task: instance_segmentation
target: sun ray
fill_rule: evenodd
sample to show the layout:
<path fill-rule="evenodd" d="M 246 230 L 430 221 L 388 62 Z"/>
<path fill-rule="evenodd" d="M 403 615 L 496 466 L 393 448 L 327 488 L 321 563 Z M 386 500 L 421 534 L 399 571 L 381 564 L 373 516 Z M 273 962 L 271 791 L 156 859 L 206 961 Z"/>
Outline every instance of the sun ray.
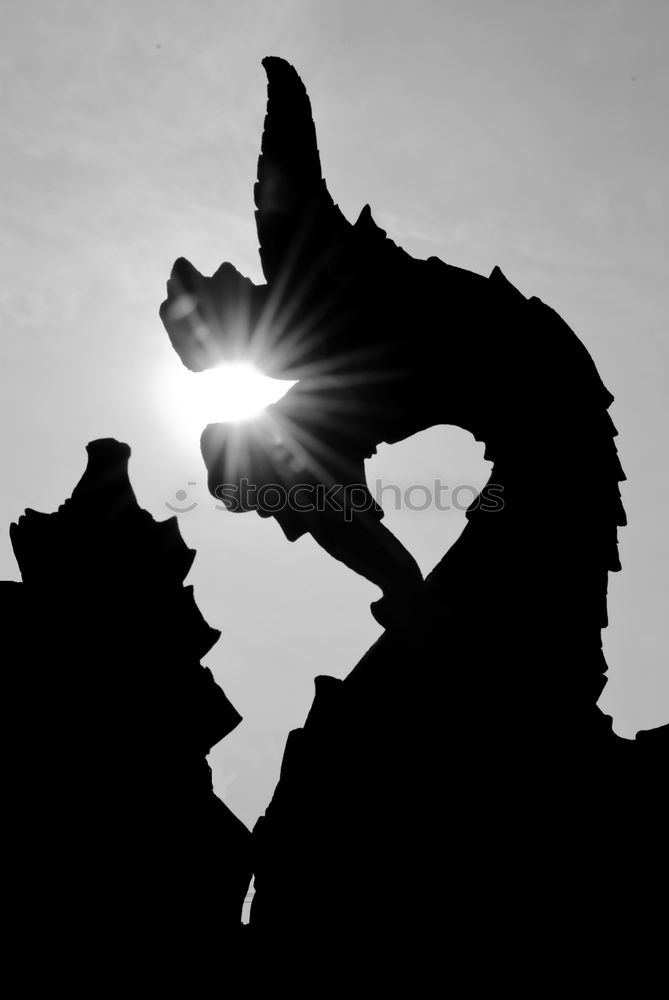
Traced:
<path fill-rule="evenodd" d="M 222 363 L 205 371 L 193 373 L 176 364 L 171 364 L 160 378 L 158 391 L 160 408 L 170 414 L 170 420 L 179 433 L 191 441 L 198 441 L 204 427 L 209 424 L 222 422 L 233 424 L 251 420 L 259 415 L 266 407 L 280 399 L 294 385 L 293 381 L 273 379 L 263 374 L 252 363 L 239 361 Z"/>

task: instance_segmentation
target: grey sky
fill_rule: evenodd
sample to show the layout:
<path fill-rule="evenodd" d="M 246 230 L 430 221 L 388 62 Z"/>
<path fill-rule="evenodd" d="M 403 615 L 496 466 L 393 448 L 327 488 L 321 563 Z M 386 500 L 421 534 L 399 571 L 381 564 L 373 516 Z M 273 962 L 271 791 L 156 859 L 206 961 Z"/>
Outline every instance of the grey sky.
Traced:
<path fill-rule="evenodd" d="M 212 756 L 216 786 L 248 823 L 264 808 L 274 786 L 286 732 L 304 719 L 317 673 L 346 674 L 379 631 L 367 609 L 375 589 L 326 557 L 308 537 L 290 546 L 275 523 L 218 512 L 206 494 L 196 435 L 186 443 L 157 389 L 166 366 L 178 365 L 156 313 L 172 261 L 183 254 L 208 274 L 225 258 L 260 280 L 251 195 L 265 106 L 264 54 L 282 55 L 296 65 L 312 97 L 324 170 L 334 197 L 351 219 L 368 200 L 379 223 L 410 252 L 488 273 L 496 263 L 525 294 L 537 294 L 560 312 L 589 348 L 615 401 L 612 412 L 627 482 L 623 497 L 631 526 L 621 532 L 622 571 L 610 584 L 610 626 L 604 638 L 611 677 L 601 703 L 625 736 L 669 720 L 667 463 L 667 234 L 669 5 L 660 0 L 511 0 L 504 2 L 285 0 L 106 0 L 3 0 L 0 46 L 2 163 L 0 167 L 2 487 L 0 577 L 18 576 L 5 527 L 27 506 L 52 511 L 69 493 L 84 467 L 86 441 L 111 434 L 132 444 L 131 476 L 141 504 L 162 519 L 181 488 L 198 507 L 179 516 L 182 533 L 199 554 L 191 577 L 202 612 L 224 635 L 207 662 L 246 721 Z M 487 473 L 480 446 L 460 430 L 439 428 L 381 452 L 369 466 L 370 480 L 483 484 Z M 464 524 L 458 513 L 389 511 L 387 521 L 429 570 Z M 571 482 L 567 468 L 548 502 L 556 519 L 563 505 L 597 503 L 587 484 Z"/>

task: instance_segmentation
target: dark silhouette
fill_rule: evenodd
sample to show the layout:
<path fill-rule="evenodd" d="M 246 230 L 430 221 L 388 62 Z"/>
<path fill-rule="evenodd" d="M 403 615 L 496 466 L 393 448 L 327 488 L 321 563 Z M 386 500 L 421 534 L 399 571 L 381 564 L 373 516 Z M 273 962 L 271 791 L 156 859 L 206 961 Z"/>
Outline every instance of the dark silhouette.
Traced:
<path fill-rule="evenodd" d="M 207 754 L 241 719 L 200 661 L 221 634 L 206 624 L 195 605 L 192 587 L 182 586 L 195 555 L 182 541 L 175 517 L 159 523 L 138 506 L 127 475 L 129 447 L 109 438 L 88 444 L 88 467 L 71 496 L 53 515 L 29 510 L 10 529 L 23 583 L 1 582 L 0 600 L 6 616 L 2 639 L 15 656 L 5 660 L 6 761 L 4 842 L 8 862 L 3 889 L 13 944 L 9 951 L 26 982 L 66 985 L 75 995 L 100 996 L 107 985 L 150 980 L 155 988 L 215 972 L 221 979 L 239 947 L 241 910 L 251 873 L 249 832 L 213 793 Z"/>
<path fill-rule="evenodd" d="M 463 973 L 472 985 L 513 984 L 542 970 L 534 995 L 546 992 L 546 976 L 594 972 L 622 942 L 654 943 L 649 891 L 661 870 L 659 797 L 667 728 L 622 741 L 597 706 L 607 670 L 602 650 L 608 572 L 618 570 L 617 527 L 626 523 L 617 484 L 623 479 L 608 410 L 612 400 L 585 348 L 563 320 L 537 298 L 527 299 L 495 267 L 489 279 L 433 259 L 415 261 L 385 236 L 366 207 L 352 226 L 335 206 L 322 178 L 309 100 L 296 71 L 282 59 L 268 58 L 269 98 L 254 198 L 265 286 L 255 286 L 226 262 L 208 279 L 184 259 L 176 262 L 160 314 L 182 362 L 196 372 L 223 359 L 250 359 L 271 376 L 301 380 L 259 420 L 241 426 L 209 425 L 201 436 L 210 489 L 233 509 L 275 516 L 290 540 L 308 531 L 330 552 L 385 591 L 375 615 L 390 627 L 346 679 L 318 678 L 314 704 L 303 729 L 291 733 L 275 798 L 254 831 L 256 892 L 250 924 L 254 946 L 276 976 L 287 965 L 317 959 L 327 978 L 359 966 L 378 979 L 430 984 L 438 971 L 451 981 Z M 423 584 L 413 559 L 383 526 L 370 496 L 364 511 L 345 501 L 340 512 L 272 509 L 242 484 L 364 485 L 364 461 L 381 441 L 395 442 L 437 423 L 457 424 L 484 442 L 503 504 L 492 510 L 473 504 L 463 534 Z"/>
<path fill-rule="evenodd" d="M 612 441 L 615 431 L 606 411 L 612 400 L 584 347 L 561 319 L 538 299 L 527 300 L 495 269 L 489 279 L 433 259 L 413 260 L 378 229 L 367 206 L 352 226 L 333 203 L 322 178 L 309 100 L 296 72 L 284 60 L 265 59 L 269 82 L 268 107 L 255 192 L 261 258 L 268 285 L 255 287 L 226 263 L 210 278 L 203 278 L 186 260 L 177 261 L 161 312 L 172 341 L 185 364 L 197 371 L 224 357 L 251 357 L 269 374 L 301 381 L 259 421 L 241 429 L 227 424 L 210 425 L 202 435 L 202 450 L 214 495 L 244 477 L 255 483 L 365 484 L 364 461 L 380 442 L 396 442 L 437 423 L 458 424 L 486 442 L 486 456 L 496 462 L 490 482 L 504 486 L 505 522 L 528 513 L 527 491 L 540 485 L 526 483 L 527 455 L 551 454 L 552 469 L 544 469 L 540 505 L 556 494 L 555 471 L 569 469 L 571 489 L 597 491 L 597 509 L 586 514 L 588 541 L 580 556 L 581 576 L 598 608 L 588 619 L 603 624 L 606 572 L 618 568 L 616 526 L 625 523 L 616 482 L 623 477 Z M 287 506 L 273 513 L 291 540 L 309 530 L 322 546 L 381 587 L 386 598 L 374 608 L 381 623 L 395 622 L 422 581 L 414 559 L 380 522 L 383 513 L 367 493 L 367 502 L 348 519 L 331 511 L 309 514 Z M 581 513 L 563 519 L 558 531 L 579 545 L 571 530 Z M 541 517 L 536 499 L 528 517 Z M 509 530 L 495 519 L 494 531 Z M 255 506 L 242 500 L 235 509 Z"/>

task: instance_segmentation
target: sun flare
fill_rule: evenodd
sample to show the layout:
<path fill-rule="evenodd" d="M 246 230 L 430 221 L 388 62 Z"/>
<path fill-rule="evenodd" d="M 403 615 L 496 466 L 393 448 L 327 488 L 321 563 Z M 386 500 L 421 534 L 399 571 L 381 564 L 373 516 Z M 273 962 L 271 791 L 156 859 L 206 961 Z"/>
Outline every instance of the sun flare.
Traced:
<path fill-rule="evenodd" d="M 221 422 L 236 423 L 254 418 L 271 404 L 278 401 L 295 383 L 291 381 L 273 379 L 261 373 L 253 364 L 245 362 L 227 362 L 202 372 L 193 373 L 178 365 L 172 365 L 160 391 L 163 403 L 181 432 L 185 432 L 190 437 L 199 436 L 207 424 Z"/>

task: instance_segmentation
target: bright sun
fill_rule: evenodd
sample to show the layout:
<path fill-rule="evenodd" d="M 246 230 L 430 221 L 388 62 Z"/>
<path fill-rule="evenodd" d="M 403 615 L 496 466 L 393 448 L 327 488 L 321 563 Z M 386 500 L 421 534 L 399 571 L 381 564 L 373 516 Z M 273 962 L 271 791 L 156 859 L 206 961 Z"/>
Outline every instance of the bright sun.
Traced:
<path fill-rule="evenodd" d="M 207 424 L 221 422 L 240 422 L 254 417 L 270 404 L 279 400 L 295 382 L 273 379 L 264 375 L 249 362 L 228 362 L 203 372 L 193 373 L 176 364 L 172 366 L 161 386 L 162 407 L 167 408 L 171 420 L 177 424 L 180 431 L 191 437 L 196 434 L 198 438 Z"/>

